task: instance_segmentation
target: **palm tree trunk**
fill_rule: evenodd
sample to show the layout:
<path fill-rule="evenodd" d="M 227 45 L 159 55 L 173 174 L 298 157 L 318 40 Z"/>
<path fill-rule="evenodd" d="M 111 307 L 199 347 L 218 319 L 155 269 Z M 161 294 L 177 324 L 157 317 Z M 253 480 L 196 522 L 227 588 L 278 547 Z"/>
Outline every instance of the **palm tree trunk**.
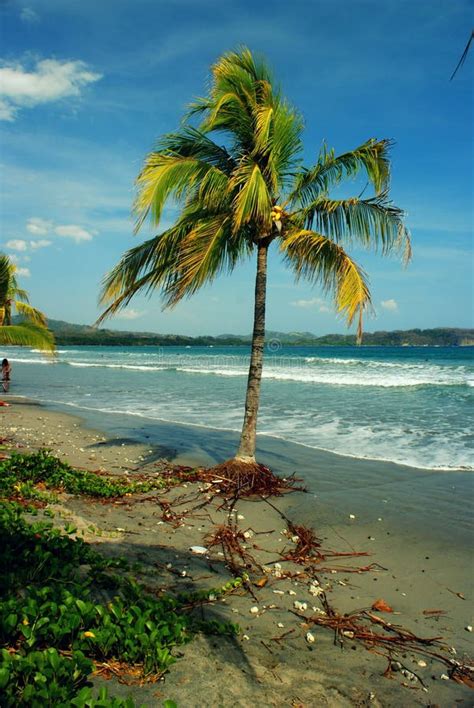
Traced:
<path fill-rule="evenodd" d="M 243 462 L 255 462 L 257 416 L 259 405 L 265 337 L 265 319 L 268 241 L 258 243 L 257 268 L 255 287 L 254 322 L 251 355 L 247 386 L 244 421 L 236 459 Z"/>

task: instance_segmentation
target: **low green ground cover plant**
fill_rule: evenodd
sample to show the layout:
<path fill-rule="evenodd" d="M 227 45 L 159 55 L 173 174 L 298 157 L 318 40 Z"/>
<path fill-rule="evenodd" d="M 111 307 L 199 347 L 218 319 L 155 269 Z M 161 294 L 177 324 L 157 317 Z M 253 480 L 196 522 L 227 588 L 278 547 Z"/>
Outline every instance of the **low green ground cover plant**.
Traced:
<path fill-rule="evenodd" d="M 19 453 L 13 452 L 10 457 L 0 461 L 0 497 L 7 498 L 19 498 L 46 501 L 50 498 L 44 490 L 63 491 L 69 493 L 104 498 L 120 497 L 126 494 L 143 493 L 163 488 L 164 482 L 160 478 L 136 481 L 124 480 L 80 469 L 76 469 L 53 455 L 46 449 L 42 449 L 37 452 L 31 453 Z M 42 489 L 38 489 L 35 485 L 41 485 Z"/>
<path fill-rule="evenodd" d="M 130 708 L 134 703 L 111 698 L 105 694 L 94 699 L 89 678 L 95 662 L 115 660 L 131 667 L 140 666 L 143 675 L 164 673 L 175 660 L 173 649 L 191 640 L 198 631 L 215 634 L 235 634 L 239 629 L 233 624 L 197 619 L 192 612 L 193 603 L 204 599 L 200 596 L 151 595 L 135 580 L 125 559 L 106 559 L 82 539 L 73 537 L 74 528 L 63 534 L 48 521 L 31 519 L 28 514 L 37 510 L 26 509 L 14 502 L 1 502 L 0 507 L 0 571 L 3 581 L 0 594 L 0 706 L 105 706 L 109 708 Z M 212 591 L 215 597 L 240 586 L 239 581 L 232 581 L 222 588 Z M 97 602 L 98 592 L 102 598 L 105 590 L 109 602 Z"/>

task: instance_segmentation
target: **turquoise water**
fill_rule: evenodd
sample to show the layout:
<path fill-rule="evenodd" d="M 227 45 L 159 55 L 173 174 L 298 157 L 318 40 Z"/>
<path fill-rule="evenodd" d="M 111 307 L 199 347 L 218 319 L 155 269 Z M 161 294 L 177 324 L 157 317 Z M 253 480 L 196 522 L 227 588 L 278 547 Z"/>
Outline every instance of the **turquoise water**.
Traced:
<path fill-rule="evenodd" d="M 309 446 L 351 456 L 393 461 L 413 466 L 435 469 L 474 468 L 472 449 L 472 408 L 474 373 L 474 348 L 388 347 L 282 347 L 274 340 L 267 345 L 258 432 Z M 3 348 L 0 355 L 9 357 L 13 366 L 12 394 L 79 409 L 118 413 L 222 429 L 239 430 L 242 421 L 249 351 L 247 347 L 83 347 L 61 348 L 56 363 L 49 362 L 35 350 Z"/>

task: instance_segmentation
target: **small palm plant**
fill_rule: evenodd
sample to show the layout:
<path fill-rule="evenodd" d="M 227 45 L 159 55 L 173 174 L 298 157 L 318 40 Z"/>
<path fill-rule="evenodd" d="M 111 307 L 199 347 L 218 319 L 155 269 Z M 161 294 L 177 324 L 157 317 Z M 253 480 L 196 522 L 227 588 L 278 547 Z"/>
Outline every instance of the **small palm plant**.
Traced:
<path fill-rule="evenodd" d="M 0 254 L 0 344 L 11 345 L 32 346 L 51 353 L 55 351 L 54 335 L 47 329 L 47 321 L 44 314 L 29 304 L 28 293 L 19 287 L 16 277 L 16 266 L 7 255 Z M 19 323 L 13 324 L 12 316 L 15 310 L 22 319 Z"/>
<path fill-rule="evenodd" d="M 147 158 L 137 181 L 137 195 L 134 207 L 138 231 L 147 218 L 158 228 L 166 202 L 172 198 L 182 207 L 174 225 L 126 252 L 104 281 L 100 302 L 107 307 L 99 322 L 126 306 L 137 292 L 160 290 L 166 307 L 170 307 L 225 272 L 231 272 L 242 259 L 256 255 L 254 324 L 243 428 L 237 455 L 223 466 L 227 474 L 255 471 L 256 433 L 264 348 L 267 265 L 268 250 L 274 243 L 298 280 L 304 278 L 334 295 L 336 311 L 344 315 L 349 325 L 357 318 L 358 338 L 362 336 L 362 318 L 371 303 L 366 275 L 342 246 L 356 244 L 380 250 L 384 254 L 402 250 L 407 260 L 410 255 L 409 235 L 403 224 L 403 212 L 391 203 L 388 195 L 390 168 L 388 153 L 391 141 L 371 139 L 349 152 L 338 156 L 323 145 L 316 164 L 308 168 L 302 165 L 302 118 L 276 88 L 267 65 L 246 49 L 223 55 L 212 68 L 212 81 L 208 95 L 194 103 L 182 130 L 164 136 Z M 362 170 L 375 191 L 372 197 L 331 199 L 330 190 Z M 197 129 L 189 122 L 198 115 L 202 119 Z"/>

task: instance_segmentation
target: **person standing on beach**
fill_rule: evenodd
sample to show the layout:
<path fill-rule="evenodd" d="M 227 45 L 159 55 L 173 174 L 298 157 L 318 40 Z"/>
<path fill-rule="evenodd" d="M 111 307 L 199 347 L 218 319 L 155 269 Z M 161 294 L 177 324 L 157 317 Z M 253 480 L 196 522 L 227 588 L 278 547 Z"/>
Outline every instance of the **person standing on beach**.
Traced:
<path fill-rule="evenodd" d="M 2 377 L 3 391 L 7 391 L 9 386 L 11 371 L 11 366 L 7 358 L 2 359 Z"/>

